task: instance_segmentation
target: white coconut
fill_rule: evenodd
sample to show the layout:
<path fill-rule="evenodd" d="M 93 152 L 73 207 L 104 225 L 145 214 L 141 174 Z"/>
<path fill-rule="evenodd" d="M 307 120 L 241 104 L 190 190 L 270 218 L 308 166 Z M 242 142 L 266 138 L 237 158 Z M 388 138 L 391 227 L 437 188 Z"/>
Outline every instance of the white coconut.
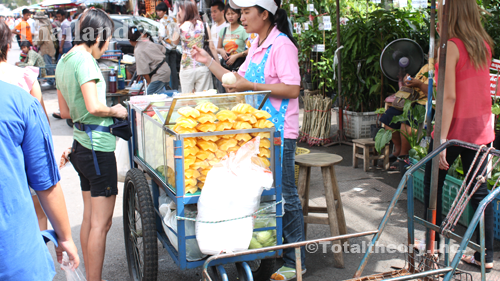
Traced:
<path fill-rule="evenodd" d="M 227 85 L 231 85 L 237 82 L 236 76 L 231 72 L 228 72 L 222 76 L 222 83 Z"/>

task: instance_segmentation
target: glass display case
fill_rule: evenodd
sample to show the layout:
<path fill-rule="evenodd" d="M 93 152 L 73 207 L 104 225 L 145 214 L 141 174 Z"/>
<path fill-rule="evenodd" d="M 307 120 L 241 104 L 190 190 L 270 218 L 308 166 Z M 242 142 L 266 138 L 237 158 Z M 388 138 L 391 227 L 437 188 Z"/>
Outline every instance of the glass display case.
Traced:
<path fill-rule="evenodd" d="M 275 129 L 272 124 L 261 128 L 257 128 L 244 124 L 243 128 L 228 128 L 213 130 L 220 122 L 217 118 L 205 123 L 197 122 L 197 126 L 184 132 L 176 129 L 176 120 L 180 118 L 179 109 L 187 107 L 195 108 L 206 103 L 211 103 L 218 109 L 208 114 L 215 116 L 219 112 L 225 110 L 231 111 L 234 107 L 240 104 L 245 104 L 249 97 L 261 95 L 263 102 L 255 110 L 259 110 L 267 99 L 270 92 L 252 92 L 225 94 L 183 96 L 163 101 L 152 102 L 144 107 L 137 107 L 131 106 L 135 109 L 136 137 L 136 148 L 135 155 L 147 165 L 176 197 L 198 196 L 203 186 L 208 171 L 230 153 L 235 152 L 246 142 L 259 135 L 262 140 L 259 156 L 255 160 L 260 164 L 270 168 L 274 173 L 275 161 L 275 144 L 281 145 L 281 139 L 276 143 L 275 138 Z M 198 125 L 207 124 L 211 129 L 204 131 L 197 130 Z M 232 124 L 239 122 L 233 120 Z"/>

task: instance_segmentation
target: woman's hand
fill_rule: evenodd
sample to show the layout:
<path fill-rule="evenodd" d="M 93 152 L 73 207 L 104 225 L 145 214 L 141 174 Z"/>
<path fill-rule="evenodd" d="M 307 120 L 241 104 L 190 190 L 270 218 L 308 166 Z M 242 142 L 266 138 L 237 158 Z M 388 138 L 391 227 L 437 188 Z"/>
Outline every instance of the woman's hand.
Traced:
<path fill-rule="evenodd" d="M 239 58 L 239 54 L 235 54 L 228 57 L 230 58 L 226 60 L 226 64 L 229 66 L 233 65 L 238 58 Z"/>
<path fill-rule="evenodd" d="M 252 83 L 246 79 L 235 72 L 232 73 L 236 76 L 236 81 L 235 83 L 230 85 L 225 84 L 221 85 L 226 88 L 227 92 L 242 92 L 250 90 L 252 90 L 253 86 L 253 83 Z"/>
<path fill-rule="evenodd" d="M 228 54 L 224 51 L 226 50 L 223 50 L 219 52 L 219 53 L 224 60 L 227 61 L 229 58 Z"/>
<path fill-rule="evenodd" d="M 196 46 L 193 46 L 191 53 L 192 58 L 196 60 L 197 62 L 202 63 L 206 65 L 207 64 L 211 61 L 212 57 L 203 49 L 200 48 Z"/>
<path fill-rule="evenodd" d="M 443 170 L 447 170 L 449 169 L 449 165 L 446 159 L 446 149 L 439 154 L 439 169 Z"/>
<path fill-rule="evenodd" d="M 111 109 L 113 113 L 113 117 L 120 118 L 120 119 L 124 119 L 128 117 L 128 113 L 127 109 L 120 104 L 114 105 L 116 106 L 111 107 Z"/>
<path fill-rule="evenodd" d="M 420 86 L 424 83 L 419 80 L 414 78 L 412 78 L 407 74 L 405 77 L 404 82 L 404 86 L 412 88 L 417 87 L 415 88 L 420 88 Z"/>

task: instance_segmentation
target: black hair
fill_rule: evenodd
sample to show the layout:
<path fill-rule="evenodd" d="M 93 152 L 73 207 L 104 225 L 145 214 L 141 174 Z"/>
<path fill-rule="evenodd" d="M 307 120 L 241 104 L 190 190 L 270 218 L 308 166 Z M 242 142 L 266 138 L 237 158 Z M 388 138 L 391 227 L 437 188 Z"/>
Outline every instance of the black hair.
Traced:
<path fill-rule="evenodd" d="M 166 3 L 162 2 L 161 2 L 156 6 L 155 10 L 158 11 L 162 11 L 166 12 L 168 11 L 168 7 Z"/>
<path fill-rule="evenodd" d="M 274 0 L 278 8 L 276 12 L 277 13 L 273 15 L 272 13 L 268 11 L 269 16 L 269 20 L 270 20 L 272 25 L 276 25 L 278 30 L 283 33 L 287 35 L 287 36 L 298 49 L 298 44 L 293 35 L 291 32 L 291 29 L 287 13 L 284 9 L 280 8 L 281 4 L 281 0 Z M 258 9 L 259 13 L 262 13 L 267 10 L 259 6 L 254 6 Z"/>
<path fill-rule="evenodd" d="M 213 2 L 210 6 L 210 8 L 213 7 L 217 7 L 219 11 L 223 11 L 225 10 L 225 6 L 223 2 L 221 1 L 217 1 Z"/>
<path fill-rule="evenodd" d="M 141 26 L 135 27 L 137 26 L 130 26 L 128 32 L 128 39 L 131 41 L 136 42 L 145 34 L 148 38 L 150 41 L 154 43 L 154 39 L 153 41 L 151 34 L 149 32 L 145 32 L 144 28 Z"/>
<path fill-rule="evenodd" d="M 22 12 L 23 17 L 25 14 L 27 14 L 31 13 L 29 9 L 23 9 Z"/>
<path fill-rule="evenodd" d="M 232 8 L 228 3 L 226 6 L 225 4 L 224 13 L 224 18 L 227 23 L 228 21 L 226 17 L 226 14 L 228 10 L 231 10 L 236 13 L 240 16 L 238 20 L 238 23 L 242 24 L 241 23 L 241 9 L 236 9 Z"/>
<path fill-rule="evenodd" d="M 28 41 L 21 41 L 19 47 L 20 45 L 20 48 L 24 47 L 28 47 L 28 48 L 32 47 L 32 44 Z"/>
<path fill-rule="evenodd" d="M 67 12 L 65 10 L 61 9 L 60 9 L 58 10 L 57 10 L 56 14 L 63 16 L 65 18 L 67 18 Z"/>
<path fill-rule="evenodd" d="M 0 61 L 6 61 L 7 59 L 7 53 L 12 40 L 12 33 L 10 29 L 7 25 L 4 20 L 0 20 Z"/>
<path fill-rule="evenodd" d="M 112 36 L 114 29 L 114 23 L 112 19 L 101 9 L 95 8 L 89 8 L 80 16 L 79 27 L 74 41 L 75 45 L 85 44 L 89 47 L 93 46 L 97 41 L 98 36 L 99 38 L 99 49 L 102 49 L 108 39 Z"/>
<path fill-rule="evenodd" d="M 73 16 L 73 19 L 78 19 L 78 17 L 79 17 L 81 13 L 80 12 L 76 12 Z"/>

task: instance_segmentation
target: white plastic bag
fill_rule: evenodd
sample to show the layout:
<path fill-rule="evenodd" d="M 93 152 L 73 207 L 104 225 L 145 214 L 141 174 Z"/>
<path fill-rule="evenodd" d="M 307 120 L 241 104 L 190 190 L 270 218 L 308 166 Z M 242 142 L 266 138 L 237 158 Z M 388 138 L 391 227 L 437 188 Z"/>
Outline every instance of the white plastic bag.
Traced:
<path fill-rule="evenodd" d="M 61 268 L 65 273 L 67 280 L 68 281 L 86 281 L 86 278 L 78 268 L 74 270 L 72 269 L 73 265 L 70 261 L 68 256 L 66 252 L 63 252 L 63 258 L 61 266 Z"/>
<path fill-rule="evenodd" d="M 126 174 L 130 169 L 130 160 L 128 146 L 128 142 L 118 137 L 118 141 L 116 147 L 116 151 L 115 151 L 117 167 L 118 177 L 118 181 L 120 182 L 124 182 L 125 180 Z"/>
<path fill-rule="evenodd" d="M 176 250 L 178 250 L 178 238 L 176 234 L 171 231 L 168 227 L 172 228 L 176 233 L 177 231 L 176 204 L 172 201 L 168 204 L 162 204 L 159 209 L 161 214 L 165 213 L 163 220 L 164 224 L 163 225 L 164 230 L 169 240 Z M 202 254 L 198 246 L 196 239 L 186 239 L 186 259 L 189 261 L 195 261 L 200 260 L 206 257 L 206 255 Z M 186 236 L 191 236 L 195 235 L 195 222 L 185 220 L 185 230 Z M 196 205 L 185 205 L 185 217 L 192 218 L 196 217 Z"/>
<path fill-rule="evenodd" d="M 243 251 L 248 249 L 252 237 L 253 227 L 252 214 L 258 210 L 261 196 L 264 189 L 271 189 L 273 182 L 273 176 L 271 171 L 252 162 L 252 157 L 259 153 L 260 138 L 258 137 L 243 145 L 236 154 L 232 153 L 228 158 L 215 165 L 208 173 L 205 184 L 198 202 L 198 212 L 196 226 L 196 236 L 201 252 L 210 255 L 216 255 L 223 252 L 228 253 Z"/>

